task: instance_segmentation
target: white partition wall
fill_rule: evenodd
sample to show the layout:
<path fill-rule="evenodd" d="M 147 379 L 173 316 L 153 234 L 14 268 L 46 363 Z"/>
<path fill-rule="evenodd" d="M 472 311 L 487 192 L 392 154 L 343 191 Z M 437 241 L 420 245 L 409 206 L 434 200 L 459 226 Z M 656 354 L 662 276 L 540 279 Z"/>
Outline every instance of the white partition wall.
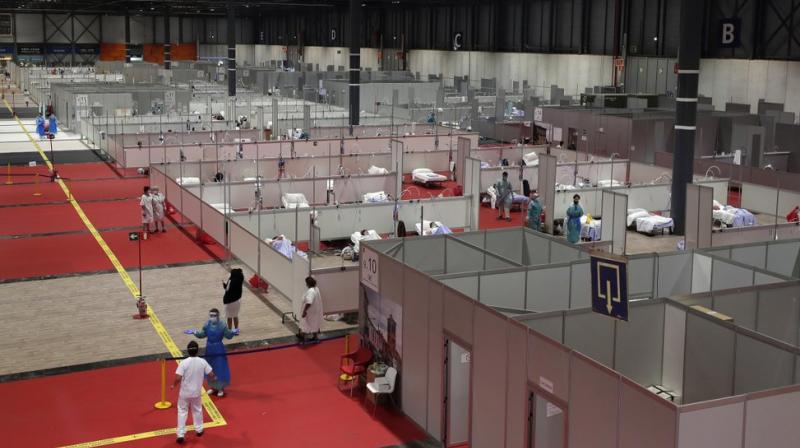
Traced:
<path fill-rule="evenodd" d="M 628 199 L 627 195 L 615 192 L 611 190 L 603 190 L 601 203 L 602 207 L 601 212 L 602 220 L 601 241 L 612 241 L 612 253 L 624 255 L 626 250 L 627 230 L 626 221 L 628 206 Z"/>
<path fill-rule="evenodd" d="M 544 207 L 544 211 L 546 216 L 544 231 L 551 234 L 553 233 L 553 222 L 556 217 L 554 213 L 556 201 L 556 194 L 555 190 L 557 171 L 557 157 L 547 154 L 542 154 L 539 158 L 538 186 L 537 191 L 540 197 L 540 200 Z"/>

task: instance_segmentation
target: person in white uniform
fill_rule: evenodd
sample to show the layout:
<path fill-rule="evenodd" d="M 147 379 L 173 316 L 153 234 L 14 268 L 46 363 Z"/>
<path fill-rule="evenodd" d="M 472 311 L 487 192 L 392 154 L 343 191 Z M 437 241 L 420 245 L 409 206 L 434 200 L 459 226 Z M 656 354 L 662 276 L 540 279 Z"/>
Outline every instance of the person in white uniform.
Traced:
<path fill-rule="evenodd" d="M 205 376 L 212 380 L 215 378 L 214 372 L 206 360 L 198 357 L 199 346 L 196 341 L 190 341 L 187 347 L 189 357 L 181 361 L 175 372 L 176 376 L 172 388 L 180 385 L 179 395 L 177 407 L 178 412 L 177 425 L 177 443 L 182 444 L 186 433 L 186 423 L 190 408 L 192 415 L 192 421 L 194 425 L 196 434 L 200 438 L 203 434 L 203 414 L 201 396 Z"/>
<path fill-rule="evenodd" d="M 153 186 L 151 191 L 152 191 L 153 214 L 155 225 L 155 232 L 159 232 L 159 225 L 162 232 L 166 232 L 165 223 L 165 197 L 160 191 L 158 186 Z"/>
<path fill-rule="evenodd" d="M 150 192 L 150 186 L 145 186 L 143 190 L 143 194 L 140 200 L 140 204 L 142 216 L 142 229 L 145 234 L 150 231 L 150 224 L 153 223 L 154 217 L 153 202 L 153 198 Z"/>
<path fill-rule="evenodd" d="M 306 335 L 310 335 L 312 340 L 316 340 L 322 324 L 323 316 L 323 305 L 320 292 L 317 286 L 317 281 L 310 276 L 305 279 L 307 290 L 303 297 L 303 301 L 301 305 L 301 317 L 299 321 L 299 326 L 300 332 L 297 337 L 303 342 L 305 339 Z"/>

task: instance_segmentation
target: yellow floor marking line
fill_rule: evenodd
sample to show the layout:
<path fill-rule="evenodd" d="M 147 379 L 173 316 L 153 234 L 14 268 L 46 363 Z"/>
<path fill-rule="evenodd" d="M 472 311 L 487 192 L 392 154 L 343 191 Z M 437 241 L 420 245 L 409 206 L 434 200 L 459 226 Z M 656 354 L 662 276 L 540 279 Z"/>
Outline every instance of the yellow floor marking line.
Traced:
<path fill-rule="evenodd" d="M 140 292 L 138 288 L 119 260 L 92 223 L 88 218 L 79 204 L 74 198 L 65 182 L 59 177 L 56 181 L 75 210 L 79 217 L 113 265 L 134 298 L 138 299 Z M 183 355 L 150 305 L 148 305 L 149 320 L 164 344 L 172 356 L 179 357 Z M 222 426 L 227 424 L 218 409 L 204 391 L 202 399 L 205 410 L 211 418 L 213 426 Z M 166 430 L 157 431 L 118 437 L 76 446 L 100 446 L 144 438 L 141 434 L 154 434 L 147 437 L 154 437 Z M 52 171 L 53 165 L 40 145 L 33 137 L 19 118 L 15 116 L 15 120 L 36 148 L 47 166 Z M 8 110 L 14 112 L 5 98 L 3 101 Z M 96 445 L 95 443 L 103 442 L 109 440 L 113 441 Z M 112 440 L 122 440 L 116 443 Z"/>
<path fill-rule="evenodd" d="M 175 427 L 128 435 L 98 440 L 90 442 L 86 442 L 65 446 L 60 448 L 86 448 L 104 446 L 128 442 L 167 435 L 176 434 L 176 427 Z M 204 430 L 208 428 L 223 426 L 225 425 L 224 423 L 210 422 L 208 423 L 204 423 Z M 187 434 L 193 430 L 193 425 L 187 425 Z"/>

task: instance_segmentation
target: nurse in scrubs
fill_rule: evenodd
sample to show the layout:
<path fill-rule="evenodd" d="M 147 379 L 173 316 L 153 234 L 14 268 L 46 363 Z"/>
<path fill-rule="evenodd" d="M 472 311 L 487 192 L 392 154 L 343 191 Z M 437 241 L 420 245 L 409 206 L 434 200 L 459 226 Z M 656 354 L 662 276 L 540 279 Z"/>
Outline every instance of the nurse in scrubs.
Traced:
<path fill-rule="evenodd" d="M 297 336 L 301 341 L 305 341 L 306 335 L 310 335 L 310 340 L 317 340 L 320 330 L 323 318 L 323 306 L 320 292 L 316 280 L 310 276 L 305 279 L 307 290 L 303 297 L 299 322 L 299 326 L 300 332 Z"/>

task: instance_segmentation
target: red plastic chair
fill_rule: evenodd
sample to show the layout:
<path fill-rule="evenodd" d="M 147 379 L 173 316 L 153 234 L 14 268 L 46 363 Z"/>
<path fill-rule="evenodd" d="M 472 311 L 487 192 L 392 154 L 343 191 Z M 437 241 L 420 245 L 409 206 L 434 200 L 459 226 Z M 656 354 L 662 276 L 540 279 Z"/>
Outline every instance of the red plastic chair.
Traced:
<path fill-rule="evenodd" d="M 355 351 L 342 355 L 340 359 L 340 368 L 339 385 L 350 383 L 354 381 L 358 381 L 360 376 L 365 374 L 367 367 L 372 360 L 373 355 L 370 349 L 366 347 L 362 347 Z M 351 384 L 350 393 L 352 397 L 354 387 Z"/>

